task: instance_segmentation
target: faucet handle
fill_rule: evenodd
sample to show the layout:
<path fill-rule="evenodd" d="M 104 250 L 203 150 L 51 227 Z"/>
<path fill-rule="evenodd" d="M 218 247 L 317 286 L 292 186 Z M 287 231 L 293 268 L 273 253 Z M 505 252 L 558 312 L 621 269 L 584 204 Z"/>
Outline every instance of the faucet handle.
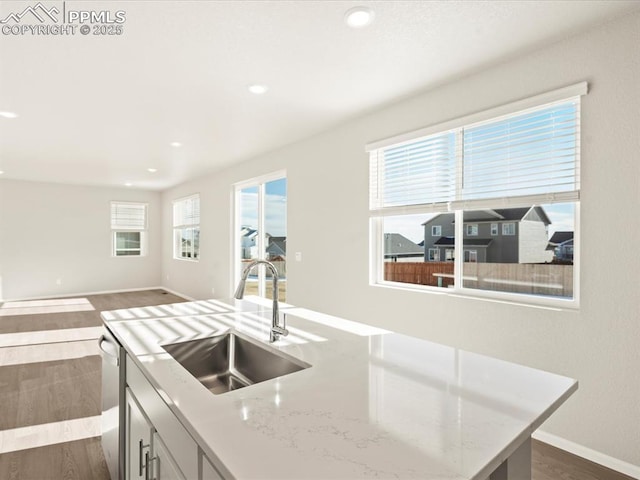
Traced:
<path fill-rule="evenodd" d="M 278 326 L 274 326 L 276 327 L 272 327 L 272 332 L 282 336 L 286 336 L 290 333 L 289 332 L 286 328 Z"/>

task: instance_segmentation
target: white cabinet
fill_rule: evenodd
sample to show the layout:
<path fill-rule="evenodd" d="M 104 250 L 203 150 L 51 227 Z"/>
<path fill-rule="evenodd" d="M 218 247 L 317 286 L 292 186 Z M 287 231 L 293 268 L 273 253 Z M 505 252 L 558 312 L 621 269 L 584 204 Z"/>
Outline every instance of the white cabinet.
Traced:
<path fill-rule="evenodd" d="M 126 360 L 126 460 L 126 480 L 200 480 L 201 475 L 199 447 L 128 354 Z"/>
<path fill-rule="evenodd" d="M 161 438 L 150 422 L 141 408 L 131 390 L 126 388 L 126 430 L 127 480 L 186 480 Z"/>
<path fill-rule="evenodd" d="M 152 462 L 153 480 L 186 480 L 176 463 L 173 459 L 159 435 L 156 431 L 153 436 L 153 457 Z"/>
<path fill-rule="evenodd" d="M 129 388 L 126 388 L 126 411 L 125 415 L 126 421 L 126 450 L 127 480 L 150 480 L 149 464 L 151 453 L 151 447 L 153 428 L 151 424 L 145 416 Z"/>

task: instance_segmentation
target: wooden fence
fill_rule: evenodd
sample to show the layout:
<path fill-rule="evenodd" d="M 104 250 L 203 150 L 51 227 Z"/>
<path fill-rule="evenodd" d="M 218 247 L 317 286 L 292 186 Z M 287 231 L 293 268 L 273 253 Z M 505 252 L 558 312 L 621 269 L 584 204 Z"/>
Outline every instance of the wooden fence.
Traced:
<path fill-rule="evenodd" d="M 433 274 L 447 274 L 453 276 L 454 270 L 453 262 L 385 262 L 385 280 L 389 281 L 415 284 L 433 286 L 438 286 L 438 276 Z M 442 280 L 442 286 L 446 287 L 453 284 L 453 278 L 440 277 Z"/>
<path fill-rule="evenodd" d="M 543 264 L 489 263 L 480 263 L 464 262 L 463 282 L 465 287 L 486 290 L 566 297 L 573 297 L 573 265 Z M 453 262 L 417 262 L 397 263 L 387 262 L 385 266 L 385 280 L 390 281 L 423 285 L 448 287 L 453 284 Z M 437 283 L 440 277 L 441 283 Z"/>
<path fill-rule="evenodd" d="M 276 267 L 279 277 L 282 279 L 286 278 L 286 261 L 282 260 L 275 260 L 270 262 Z M 241 270 L 245 270 L 243 269 L 254 260 L 251 259 L 244 259 L 240 262 L 242 263 Z M 271 278 L 271 271 L 267 268 L 265 274 L 267 278 Z M 257 267 L 251 274 L 257 274 Z"/>

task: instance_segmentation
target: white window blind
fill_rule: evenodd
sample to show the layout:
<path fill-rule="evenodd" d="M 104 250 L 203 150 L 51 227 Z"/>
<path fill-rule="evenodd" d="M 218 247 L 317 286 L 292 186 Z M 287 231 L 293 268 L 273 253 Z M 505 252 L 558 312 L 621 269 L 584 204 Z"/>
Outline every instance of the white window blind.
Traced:
<path fill-rule="evenodd" d="M 111 202 L 111 228 L 115 230 L 142 230 L 146 229 L 146 204 L 132 203 L 123 203 Z"/>
<path fill-rule="evenodd" d="M 367 147 L 370 154 L 370 209 L 372 215 L 381 216 L 436 211 L 565 202 L 579 200 L 580 96 L 588 91 L 586 83 L 576 85 L 476 114 L 467 118 L 445 123 L 448 130 L 434 133 L 435 126 L 415 132 L 415 139 L 410 133 L 373 143 Z"/>
<path fill-rule="evenodd" d="M 445 132 L 406 143 L 372 151 L 370 166 L 370 208 L 374 210 L 392 207 L 441 203 L 453 200 L 455 193 L 455 132 Z"/>
<path fill-rule="evenodd" d="M 466 200 L 488 198 L 494 198 L 578 191 L 578 159 L 580 132 L 579 125 L 579 98 L 476 125 L 463 128 L 462 175 L 463 181 L 462 198 Z"/>
<path fill-rule="evenodd" d="M 200 222 L 200 203 L 199 194 L 173 202 L 173 226 L 176 227 L 188 225 L 198 225 Z"/>

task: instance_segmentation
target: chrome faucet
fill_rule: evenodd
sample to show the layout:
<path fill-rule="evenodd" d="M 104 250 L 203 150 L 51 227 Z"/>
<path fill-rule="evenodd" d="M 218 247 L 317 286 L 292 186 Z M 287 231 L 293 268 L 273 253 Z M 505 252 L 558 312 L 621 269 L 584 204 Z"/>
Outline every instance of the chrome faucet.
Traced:
<path fill-rule="evenodd" d="M 278 303 L 278 281 L 279 279 L 277 269 L 271 262 L 264 260 L 254 260 L 245 268 L 242 274 L 241 278 L 233 298 L 242 299 L 243 297 L 247 279 L 250 272 L 255 266 L 262 264 L 268 267 L 272 273 L 272 288 L 273 292 L 272 323 L 270 331 L 270 343 L 275 342 L 281 336 L 287 336 L 289 332 L 286 328 L 286 321 L 283 316 L 283 323 L 282 327 L 278 325 L 279 310 Z"/>

